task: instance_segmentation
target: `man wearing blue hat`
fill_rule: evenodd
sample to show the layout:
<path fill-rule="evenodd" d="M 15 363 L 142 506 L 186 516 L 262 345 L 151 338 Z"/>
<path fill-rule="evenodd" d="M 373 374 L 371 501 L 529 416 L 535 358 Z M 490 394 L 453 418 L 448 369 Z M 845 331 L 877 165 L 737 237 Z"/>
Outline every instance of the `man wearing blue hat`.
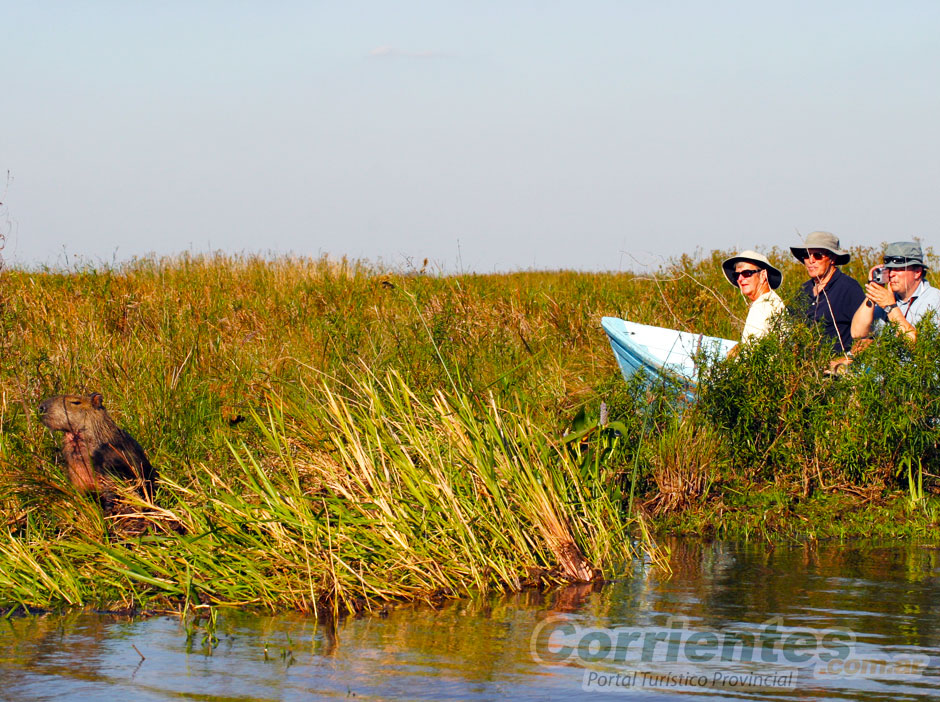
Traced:
<path fill-rule="evenodd" d="M 936 322 L 940 324 L 940 290 L 932 287 L 926 279 L 927 268 L 920 243 L 914 242 L 893 242 L 886 247 L 883 259 L 883 266 L 875 266 L 869 273 L 869 281 L 865 287 L 866 299 L 859 307 L 853 316 L 851 330 L 854 339 L 863 339 L 880 330 L 888 320 L 898 325 L 898 330 L 916 341 L 916 323 L 933 310 Z M 874 280 L 879 269 L 883 270 L 884 278 L 881 285 Z"/>

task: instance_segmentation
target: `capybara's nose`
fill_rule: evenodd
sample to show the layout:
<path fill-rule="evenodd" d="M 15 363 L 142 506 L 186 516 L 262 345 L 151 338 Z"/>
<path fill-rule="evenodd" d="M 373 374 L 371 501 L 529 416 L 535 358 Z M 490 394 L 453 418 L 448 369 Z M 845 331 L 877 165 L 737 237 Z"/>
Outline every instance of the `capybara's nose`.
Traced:
<path fill-rule="evenodd" d="M 39 406 L 39 410 L 41 414 L 47 414 L 50 404 L 52 398 L 47 398 L 41 402 Z"/>

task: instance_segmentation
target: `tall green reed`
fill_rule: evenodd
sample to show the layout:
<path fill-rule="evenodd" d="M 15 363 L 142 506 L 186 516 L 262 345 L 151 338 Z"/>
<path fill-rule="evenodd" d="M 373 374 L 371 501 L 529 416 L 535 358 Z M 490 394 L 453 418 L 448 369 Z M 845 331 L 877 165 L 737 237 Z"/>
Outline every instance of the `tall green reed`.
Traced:
<path fill-rule="evenodd" d="M 430 598 L 462 595 L 488 588 L 514 590 L 538 582 L 591 580 L 601 572 L 612 574 L 636 554 L 630 543 L 632 526 L 609 491 L 587 484 L 571 455 L 534 423 L 523 403 L 505 410 L 494 399 L 444 391 L 421 399 L 396 372 L 379 377 L 363 370 L 350 385 L 338 388 L 322 380 L 290 386 L 268 396 L 264 412 L 253 415 L 262 437 L 261 448 L 243 442 L 230 446 L 240 470 L 223 472 L 200 464 L 187 485 L 166 479 L 160 492 L 165 509 L 134 515 L 155 524 L 155 531 L 130 540 L 114 539 L 106 527 L 52 537 L 50 526 L 32 520 L 0 541 L 0 592 L 6 593 L 6 604 L 45 605 L 119 601 L 124 606 L 161 603 L 187 607 L 230 605 L 275 609 L 289 607 L 337 615 L 405 598 Z M 184 534 L 158 527 L 171 521 L 181 526 Z"/>

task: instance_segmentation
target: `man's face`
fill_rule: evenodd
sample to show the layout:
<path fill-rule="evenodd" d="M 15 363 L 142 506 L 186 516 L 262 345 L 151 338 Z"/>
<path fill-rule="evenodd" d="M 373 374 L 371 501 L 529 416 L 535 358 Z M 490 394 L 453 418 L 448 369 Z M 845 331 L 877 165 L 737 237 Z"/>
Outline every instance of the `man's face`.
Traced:
<path fill-rule="evenodd" d="M 922 276 L 920 266 L 913 265 L 902 268 L 891 268 L 887 269 L 888 275 L 888 287 L 902 300 L 906 300 L 916 290 Z"/>
<path fill-rule="evenodd" d="M 810 278 L 819 279 L 825 277 L 833 266 L 833 261 L 829 252 L 823 249 L 808 249 L 806 255 L 803 260 L 807 273 Z"/>
<path fill-rule="evenodd" d="M 753 263 L 741 261 L 735 264 L 735 270 L 737 281 L 743 295 L 752 301 L 759 297 L 761 288 L 766 278 L 766 273 Z"/>

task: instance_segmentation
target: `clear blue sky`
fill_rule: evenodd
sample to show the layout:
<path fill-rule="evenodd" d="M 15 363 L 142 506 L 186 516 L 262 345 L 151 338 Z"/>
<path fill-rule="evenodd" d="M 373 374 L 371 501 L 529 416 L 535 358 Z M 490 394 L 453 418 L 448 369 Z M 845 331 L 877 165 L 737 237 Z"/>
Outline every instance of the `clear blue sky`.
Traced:
<path fill-rule="evenodd" d="M 920 237 L 929 245 L 940 245 L 940 2 L 749 2 L 642 0 L 559 2 L 74 2 L 0 2 L 2 86 L 0 93 L 0 177 L 0 230 L 9 233 L 4 259 L 19 265 L 122 261 L 135 255 L 214 250 L 344 255 L 400 266 L 426 257 L 448 270 L 502 271 L 530 268 L 622 269 L 697 249 L 790 245 L 812 229 L 831 229 L 848 245 Z"/>

